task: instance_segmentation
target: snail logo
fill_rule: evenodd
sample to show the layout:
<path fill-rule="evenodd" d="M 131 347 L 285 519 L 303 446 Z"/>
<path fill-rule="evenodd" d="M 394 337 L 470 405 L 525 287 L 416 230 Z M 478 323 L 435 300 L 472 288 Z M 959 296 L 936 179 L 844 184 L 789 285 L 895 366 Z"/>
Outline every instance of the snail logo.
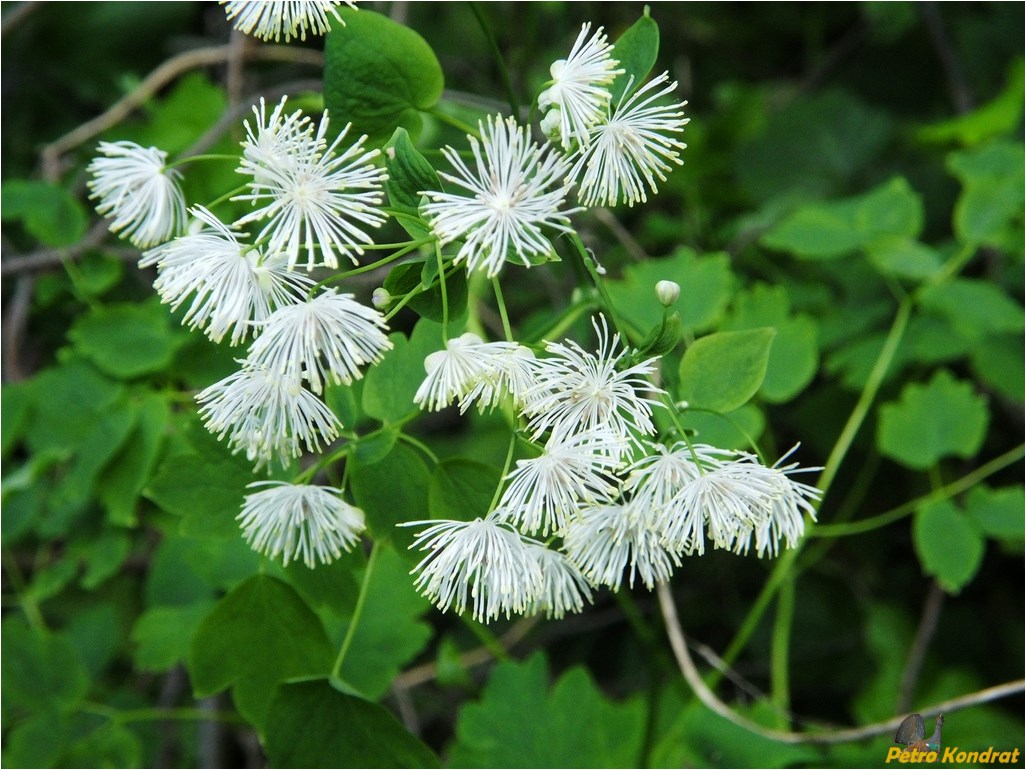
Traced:
<path fill-rule="evenodd" d="M 943 714 L 938 714 L 933 734 L 925 740 L 925 724 L 921 715 L 917 713 L 909 716 L 904 719 L 895 735 L 894 742 L 907 746 L 902 752 L 938 752 L 941 747 L 941 739 L 944 720 Z"/>

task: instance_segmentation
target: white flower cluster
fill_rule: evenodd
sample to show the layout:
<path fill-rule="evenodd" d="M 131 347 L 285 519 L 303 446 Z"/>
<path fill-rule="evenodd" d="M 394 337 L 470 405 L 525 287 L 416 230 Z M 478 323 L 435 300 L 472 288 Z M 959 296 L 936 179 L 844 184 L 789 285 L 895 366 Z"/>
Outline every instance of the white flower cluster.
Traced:
<path fill-rule="evenodd" d="M 126 142 L 100 144 L 101 157 L 92 162 L 90 186 L 101 213 L 113 218 L 112 228 L 140 246 L 154 246 L 142 255 L 140 267 L 156 267 L 155 291 L 174 310 L 185 307 L 183 322 L 217 342 L 227 339 L 232 347 L 253 338 L 240 369 L 196 395 L 204 425 L 237 452 L 244 452 L 258 469 L 276 461 L 285 467 L 305 451 L 317 452 L 337 438 L 342 425 L 321 398 L 327 383 L 350 384 L 392 347 L 383 315 L 335 288 L 319 290 L 312 278 L 294 268 L 337 267 L 339 255 L 354 259 L 371 240 L 363 228 L 380 226 L 386 219 L 379 210 L 386 173 L 373 162 L 380 152 L 363 148 L 363 136 L 344 148 L 348 125 L 329 143 L 327 115 L 315 127 L 307 116 L 288 111 L 285 98 L 269 112 L 263 100 L 255 110 L 255 125 L 246 122 L 239 173 L 249 177 L 248 191 L 235 199 L 252 202 L 256 209 L 228 225 L 203 206 L 189 208 L 194 223 L 183 233 L 186 212 L 180 173 L 167 167 L 165 153 Z M 247 538 L 255 548 L 275 558 L 329 561 L 354 543 L 362 526 L 362 513 L 342 501 L 337 490 L 301 485 L 277 485 L 248 496 L 241 518 Z M 250 223 L 264 223 L 252 244 L 243 229 Z"/>
<path fill-rule="evenodd" d="M 460 188 L 460 192 L 421 191 L 430 201 L 422 206 L 422 214 L 442 244 L 463 241 L 456 258 L 471 270 L 481 269 L 494 278 L 508 260 L 528 267 L 555 253 L 547 232 L 570 232 L 569 215 L 583 209 L 568 204 L 571 188 L 577 184 L 576 200 L 585 207 L 642 203 L 673 166 L 682 164 L 678 152 L 687 146 L 678 138 L 688 120 L 681 111 L 686 102 L 660 103 L 678 87 L 665 72 L 634 91 L 630 82 L 615 106 L 610 89 L 617 76 L 623 74 L 600 27 L 592 36 L 590 23 L 584 25 L 567 58 L 551 64 L 552 83 L 539 95 L 538 104 L 546 113 L 540 126 L 553 144 L 544 148 L 531 141 L 529 130 L 511 118 L 491 117 L 479 124 L 480 139 L 467 135 L 474 161 L 469 165 L 452 146 L 442 151 L 457 173 L 440 176 Z"/>
<path fill-rule="evenodd" d="M 547 357 L 536 357 L 529 348 L 508 342 L 486 343 L 474 334 L 464 334 L 425 360 L 427 375 L 415 399 L 423 409 L 439 410 L 456 400 L 462 413 L 473 403 L 485 410 L 508 398 L 522 420 L 526 437 L 544 443 L 539 456 L 520 460 L 507 475 L 496 505 L 485 517 L 469 521 L 415 521 L 403 526 L 425 526 L 413 545 L 428 553 L 415 569 L 418 589 L 443 609 L 470 610 L 479 621 L 543 610 L 554 616 L 581 609 L 595 587 L 620 588 L 625 578 L 633 585 L 637 576 L 649 589 L 668 579 L 685 555 L 704 553 L 706 537 L 717 547 L 746 553 L 754 536 L 757 553 L 776 555 L 781 542 L 791 548 L 804 533 L 804 513 L 814 517 L 818 490 L 789 478 L 797 465 L 765 467 L 755 456 L 681 442 L 670 447 L 651 442 L 656 389 L 647 379 L 656 369 L 655 358 L 635 364 L 601 317 L 594 325 L 600 342 L 595 354 L 572 342 L 546 344 Z M 534 536 L 562 541 L 560 551 L 550 548 Z"/>

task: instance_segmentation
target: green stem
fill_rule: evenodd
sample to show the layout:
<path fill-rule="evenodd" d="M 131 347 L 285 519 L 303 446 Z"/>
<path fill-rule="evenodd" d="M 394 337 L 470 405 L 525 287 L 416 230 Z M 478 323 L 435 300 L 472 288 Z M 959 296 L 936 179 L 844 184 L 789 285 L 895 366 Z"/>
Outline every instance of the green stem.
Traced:
<path fill-rule="evenodd" d="M 503 483 L 509 472 L 517 437 L 515 432 L 511 436 L 503 469 L 500 479 L 488 508 L 489 513 L 494 510 L 503 489 Z"/>
<path fill-rule="evenodd" d="M 777 716 L 777 726 L 781 729 L 789 729 L 790 725 L 789 661 L 790 641 L 795 608 L 795 576 L 791 574 L 782 582 L 777 601 L 777 608 L 771 643 L 771 701 Z"/>
<path fill-rule="evenodd" d="M 119 724 L 135 722 L 175 720 L 180 721 L 204 721 L 221 722 L 229 724 L 247 724 L 246 720 L 234 712 L 212 711 L 196 708 L 148 708 L 128 710 L 124 711 L 101 704 L 91 703 L 86 703 L 81 706 L 83 712 L 101 716 Z"/>
<path fill-rule="evenodd" d="M 423 452 L 436 466 L 440 461 L 438 457 L 425 443 L 414 437 L 404 432 L 400 432 L 397 438 L 407 443 Z"/>
<path fill-rule="evenodd" d="M 514 90 L 508 69 L 496 39 L 490 27 L 478 2 L 471 2 L 470 6 L 485 36 L 497 64 L 511 110 L 511 114 L 519 121 L 520 117 L 519 103 Z"/>
<path fill-rule="evenodd" d="M 439 284 L 442 302 L 442 339 L 443 349 L 446 348 L 449 339 L 448 326 L 449 312 L 447 296 L 447 289 L 444 270 L 444 262 L 440 244 L 436 240 L 435 245 Z"/>
<path fill-rule="evenodd" d="M 510 661 L 511 657 L 498 638 L 483 625 L 469 617 L 461 615 L 460 617 L 468 628 L 478 639 L 484 647 L 490 651 L 495 659 L 501 661 Z"/>
<path fill-rule="evenodd" d="M 36 630 L 42 632 L 47 630 L 47 626 L 37 603 L 27 590 L 26 583 L 13 553 L 7 548 L 3 548 L 3 563 L 18 601 L 30 625 Z"/>
<path fill-rule="evenodd" d="M 199 154 L 180 158 L 166 164 L 164 167 L 170 169 L 196 162 L 211 161 L 229 161 L 237 165 L 240 159 L 238 155 L 218 154 Z"/>
<path fill-rule="evenodd" d="M 223 194 L 206 206 L 207 210 L 213 210 L 214 208 L 235 196 L 243 193 L 247 189 L 247 185 L 244 184 Z"/>
<path fill-rule="evenodd" d="M 351 620 L 331 672 L 331 680 L 339 680 L 341 671 L 346 656 L 350 647 L 363 612 L 377 556 L 380 549 L 379 541 L 374 541 L 367 563 L 356 604 Z"/>
<path fill-rule="evenodd" d="M 595 262 L 580 238 L 576 233 L 571 233 L 570 238 L 583 265 L 599 293 L 604 309 L 610 316 L 623 344 L 627 347 L 630 343 L 630 339 L 617 312 L 603 280 L 596 267 Z"/>
<path fill-rule="evenodd" d="M 823 491 L 824 497 L 836 475 L 840 465 L 867 415 L 894 357 L 908 323 L 912 305 L 911 300 L 905 296 L 901 301 L 890 330 L 861 394 L 832 451 L 816 485 Z M 819 525 L 809 522 L 807 526 L 806 537 L 780 557 L 738 631 L 722 657 L 728 667 L 747 644 L 773 597 L 790 572 L 803 548 Z M 722 677 L 718 670 L 709 675 L 708 681 L 711 688 Z"/>
<path fill-rule="evenodd" d="M 448 114 L 437 108 L 433 108 L 426 111 L 429 114 L 441 122 L 449 125 L 471 136 L 479 137 L 479 131 L 478 127 L 473 126 L 468 123 Z"/>
<path fill-rule="evenodd" d="M 497 275 L 491 279 L 491 280 L 497 304 L 501 319 L 506 340 L 510 342 L 514 341 L 506 306 L 500 284 Z"/>
<path fill-rule="evenodd" d="M 563 335 L 585 312 L 593 311 L 596 307 L 595 303 L 590 299 L 585 299 L 580 301 L 566 309 L 557 321 L 548 329 L 544 333 L 536 335 L 531 335 L 536 339 L 530 340 L 526 342 L 545 340 L 551 340 Z"/>
<path fill-rule="evenodd" d="M 948 499 L 970 489 L 991 475 L 1020 460 L 1026 455 L 1026 446 L 1020 445 L 983 465 L 959 479 L 939 487 L 927 494 L 907 502 L 888 511 L 871 517 L 850 523 L 817 525 L 814 531 L 810 533 L 811 537 L 821 538 L 842 537 L 860 534 L 888 525 L 910 514 L 922 506 Z"/>
<path fill-rule="evenodd" d="M 857 402 L 836 443 L 816 484 L 825 497 L 844 459 L 864 421 L 867 416 L 897 351 L 908 324 L 912 308 L 912 300 L 906 297 L 901 300 L 896 315 L 884 344 Z"/>

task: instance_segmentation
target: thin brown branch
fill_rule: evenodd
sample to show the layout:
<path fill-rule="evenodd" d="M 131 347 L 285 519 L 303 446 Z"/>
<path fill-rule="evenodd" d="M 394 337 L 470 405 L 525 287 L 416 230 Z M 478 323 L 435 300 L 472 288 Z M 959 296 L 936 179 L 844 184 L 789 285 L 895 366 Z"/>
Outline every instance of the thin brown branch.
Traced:
<path fill-rule="evenodd" d="M 858 727 L 817 732 L 797 732 L 767 728 L 736 713 L 710 690 L 701 677 L 690 655 L 668 584 L 658 585 L 658 596 L 670 643 L 682 674 L 701 702 L 713 712 L 742 728 L 767 739 L 787 744 L 832 744 L 856 741 L 896 731 L 904 719 L 900 715 L 888 720 Z M 925 717 L 954 711 L 1023 692 L 1026 688 L 1026 680 L 1018 679 L 935 704 L 919 711 Z"/>
<path fill-rule="evenodd" d="M 918 680 L 927 650 L 936 630 L 945 595 L 939 584 L 933 580 L 924 603 L 918 628 L 907 658 L 900 684 L 896 713 L 905 714 L 912 705 Z"/>
<path fill-rule="evenodd" d="M 638 242 L 616 217 L 607 209 L 598 206 L 592 212 L 596 220 L 608 228 L 617 240 L 625 249 L 630 257 L 636 261 L 642 261 L 647 259 L 648 255 Z"/>
<path fill-rule="evenodd" d="M 401 673 L 393 683 L 393 690 L 408 689 L 433 680 L 437 675 L 437 663 L 429 662 L 415 667 Z M 499 641 L 503 649 L 509 650 L 525 637 L 538 622 L 538 616 L 519 619 L 505 634 L 500 637 Z M 459 656 L 460 664 L 466 668 L 471 668 L 491 661 L 495 657 L 487 647 L 482 646 L 463 653 Z"/>
<path fill-rule="evenodd" d="M 2 328 L 3 350 L 3 378 L 5 382 L 15 382 L 25 379 L 27 373 L 22 357 L 22 343 L 30 309 L 35 280 L 33 276 L 23 276 L 17 281 L 13 295 L 9 299 Z"/>
<path fill-rule="evenodd" d="M 231 45 L 224 45 L 197 49 L 177 55 L 164 62 L 154 70 L 135 88 L 103 113 L 69 132 L 43 148 L 41 155 L 42 172 L 45 180 L 57 181 L 61 174 L 60 159 L 63 154 L 94 138 L 118 123 L 169 83 L 186 72 L 202 67 L 225 63 L 233 51 Z M 251 59 L 302 63 L 314 66 L 323 66 L 323 53 L 298 47 L 264 45 L 255 48 L 246 55 Z"/>
<path fill-rule="evenodd" d="M 21 23 L 32 13 L 40 8 L 44 3 L 36 1 L 21 3 L 3 17 L 2 23 L 0 23 L 0 36 L 5 36 Z"/>

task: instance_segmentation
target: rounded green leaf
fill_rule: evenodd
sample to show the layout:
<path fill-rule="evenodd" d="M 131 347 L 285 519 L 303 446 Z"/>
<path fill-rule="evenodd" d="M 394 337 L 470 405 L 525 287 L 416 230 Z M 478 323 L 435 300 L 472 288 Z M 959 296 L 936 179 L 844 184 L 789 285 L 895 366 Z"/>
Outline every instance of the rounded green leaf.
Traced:
<path fill-rule="evenodd" d="M 325 47 L 324 96 L 327 109 L 340 128 L 345 121 L 353 124 L 353 137 L 366 133 L 370 146 L 383 145 L 400 126 L 415 136 L 419 133 L 422 120 L 419 112 L 432 108 L 440 98 L 444 83 L 442 68 L 429 44 L 415 31 L 373 11 L 341 8 L 337 11 L 346 23 L 344 27 L 336 25 L 327 37 Z"/>
<path fill-rule="evenodd" d="M 679 376 L 680 397 L 688 403 L 689 407 L 723 413 L 729 412 L 743 405 L 757 392 L 765 377 L 775 330 L 770 327 L 749 330 L 721 332 L 701 338 L 689 347 L 681 362 Z"/>
<path fill-rule="evenodd" d="M 428 768 L 440 766 L 438 757 L 421 741 L 410 733 L 384 707 L 333 689 L 327 681 L 319 680 L 280 685 L 268 713 L 265 744 L 270 767 L 279 768 L 297 767 L 316 768 Z"/>
<path fill-rule="evenodd" d="M 971 457 L 976 454 L 986 433 L 988 416 L 985 399 L 975 394 L 971 384 L 957 380 L 947 371 L 942 370 L 926 385 L 912 383 L 905 387 L 898 402 L 881 405 L 877 434 L 877 445 L 881 453 L 909 467 L 924 470 L 930 468 L 945 456 Z"/>
<path fill-rule="evenodd" d="M 79 351 L 105 373 L 115 377 L 127 379 L 162 370 L 170 366 L 178 341 L 173 334 L 167 313 L 155 302 L 144 304 L 122 304 L 102 306 L 78 317 L 69 332 L 69 337 Z"/>
<path fill-rule="evenodd" d="M 23 180 L 11 180 L 3 183 L 0 193 L 2 216 L 3 221 L 21 220 L 28 232 L 46 246 L 57 247 L 74 244 L 84 236 L 88 221 L 83 205 L 61 188 L 43 182 Z"/>
<path fill-rule="evenodd" d="M 943 501 L 923 506 L 916 512 L 913 528 L 913 534 L 916 551 L 924 571 L 935 577 L 940 585 L 950 593 L 958 593 L 975 575 L 982 561 L 984 550 L 983 538 L 969 518 L 949 501 Z"/>
<path fill-rule="evenodd" d="M 365 414 L 388 423 L 399 423 L 418 408 L 412 399 L 426 376 L 424 364 L 427 355 L 442 347 L 440 325 L 421 319 L 408 340 L 402 333 L 397 332 L 389 335 L 394 347 L 385 354 L 382 361 L 370 369 L 367 373 L 363 390 L 362 404 Z"/>
<path fill-rule="evenodd" d="M 498 468 L 464 458 L 450 458 L 438 464 L 435 468 L 430 481 L 428 507 L 431 518 L 468 521 L 485 515 L 502 476 Z"/>
<path fill-rule="evenodd" d="M 36 631 L 12 616 L 5 619 L 2 626 L 2 686 L 5 715 L 11 708 L 22 708 L 33 711 L 71 707 L 85 696 L 89 688 L 88 674 L 75 648 L 65 639 L 48 631 Z"/>
<path fill-rule="evenodd" d="M 942 259 L 935 249 L 913 239 L 897 236 L 892 236 L 879 239 L 866 247 L 866 257 L 876 270 L 885 276 L 919 281 L 926 279 L 937 273 L 942 265 Z"/>
<path fill-rule="evenodd" d="M 1022 332 L 1024 324 L 1022 307 L 996 284 L 982 279 L 956 278 L 944 283 L 923 289 L 917 298 L 921 306 L 947 317 L 954 328 L 970 339 L 980 339 L 989 335 L 1007 332 Z"/>
<path fill-rule="evenodd" d="M 235 703 L 241 714 L 256 725 L 262 725 L 276 685 L 291 677 L 326 675 L 332 663 L 333 651 L 319 619 L 290 586 L 270 576 L 255 575 L 222 598 L 201 623 L 193 639 L 188 665 L 194 690 L 199 697 L 211 695 L 232 685 Z"/>
<path fill-rule="evenodd" d="M 966 511 L 982 532 L 991 537 L 1021 543 L 1024 537 L 1024 490 L 1022 485 L 1013 486 L 996 489 L 981 485 L 972 489 L 966 499 Z"/>
<path fill-rule="evenodd" d="M 352 459 L 349 484 L 356 503 L 365 512 L 368 529 L 375 539 L 395 539 L 399 548 L 404 549 L 412 537 L 408 529 L 395 527 L 399 522 L 427 519 L 429 471 L 418 453 L 407 445 L 399 443 L 384 458 L 371 462 L 366 462 L 357 457 Z"/>

